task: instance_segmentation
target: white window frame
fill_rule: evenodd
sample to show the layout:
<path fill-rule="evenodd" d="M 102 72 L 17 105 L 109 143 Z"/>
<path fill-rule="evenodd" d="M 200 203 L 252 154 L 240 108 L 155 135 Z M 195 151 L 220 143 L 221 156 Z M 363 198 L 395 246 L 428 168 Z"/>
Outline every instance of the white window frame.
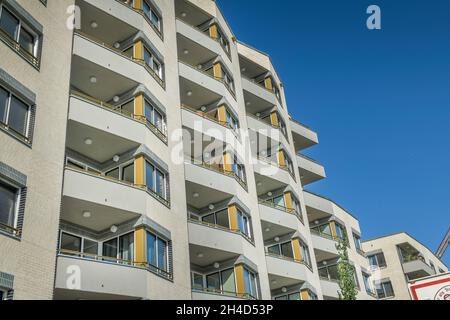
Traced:
<path fill-rule="evenodd" d="M 39 45 L 39 35 L 35 32 L 21 19 L 14 13 L 14 11 L 9 8 L 2 3 L 0 3 L 0 20 L 3 12 L 3 7 L 13 16 L 19 21 L 19 26 L 18 24 L 16 34 L 13 40 L 17 43 L 20 43 L 20 37 L 22 28 L 32 35 L 34 41 L 33 42 L 33 48 L 32 53 L 29 53 L 35 58 L 37 58 L 37 52 Z M 23 49 L 27 52 L 23 47 L 20 47 Z"/>

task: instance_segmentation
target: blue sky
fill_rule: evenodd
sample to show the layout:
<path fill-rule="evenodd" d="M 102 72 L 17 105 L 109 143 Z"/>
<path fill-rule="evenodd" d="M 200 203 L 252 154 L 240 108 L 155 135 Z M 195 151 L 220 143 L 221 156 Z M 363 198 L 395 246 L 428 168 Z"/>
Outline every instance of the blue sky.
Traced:
<path fill-rule="evenodd" d="M 292 115 L 318 132 L 321 143 L 305 152 L 326 166 L 328 178 L 307 188 L 332 198 L 359 218 L 364 239 L 405 230 L 433 250 L 437 247 L 450 225 L 450 18 L 450 0 L 345 0 L 314 0 L 279 1 L 282 6 L 263 0 L 217 0 L 238 39 L 270 54 L 285 86 L 289 109 Z M 366 8 L 372 4 L 379 5 L 382 11 L 382 30 L 369 31 L 366 27 Z M 445 255 L 444 261 L 450 266 L 450 252 Z"/>

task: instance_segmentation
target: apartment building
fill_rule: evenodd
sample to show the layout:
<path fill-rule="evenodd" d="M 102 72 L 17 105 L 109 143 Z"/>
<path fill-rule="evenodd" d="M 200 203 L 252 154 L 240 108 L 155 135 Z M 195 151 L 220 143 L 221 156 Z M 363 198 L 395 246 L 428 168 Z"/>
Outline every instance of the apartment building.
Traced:
<path fill-rule="evenodd" d="M 70 59 L 72 52 L 72 32 L 66 28 L 65 14 L 71 0 L 51 1 L 51 5 L 46 6 L 46 1 L 19 1 L 1 0 L 0 5 L 0 299 L 49 299 L 53 298 L 54 278 L 63 174 L 63 166 L 65 150 L 65 134 L 67 122 L 67 104 L 69 95 Z"/>
<path fill-rule="evenodd" d="M 318 144 L 317 132 L 290 117 L 282 83 L 268 55 L 237 40 L 215 2 L 210 0 L 0 0 L 0 263 L 0 299 L 258 299 L 293 300 L 338 299 L 337 243 L 346 236 L 349 240 L 349 260 L 354 267 L 359 299 L 375 299 L 375 290 L 369 261 L 362 245 L 358 219 L 333 201 L 303 189 L 310 184 L 326 178 L 325 169 L 320 163 L 302 154 L 303 150 Z"/>
<path fill-rule="evenodd" d="M 448 272 L 448 267 L 439 259 L 435 255 L 432 251 L 408 234 L 404 232 L 386 236 L 370 240 L 364 241 L 362 246 L 368 257 L 372 272 L 376 277 L 375 286 L 378 298 L 383 299 L 409 300 L 411 297 L 408 288 L 408 282 L 417 279 Z"/>

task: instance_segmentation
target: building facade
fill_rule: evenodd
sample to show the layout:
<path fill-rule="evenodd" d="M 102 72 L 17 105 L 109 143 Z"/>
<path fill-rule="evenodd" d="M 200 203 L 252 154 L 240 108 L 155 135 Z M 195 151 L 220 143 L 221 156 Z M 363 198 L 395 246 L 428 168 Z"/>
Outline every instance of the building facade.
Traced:
<path fill-rule="evenodd" d="M 290 117 L 282 83 L 268 55 L 238 41 L 213 0 L 0 0 L 0 250 L 0 298 L 5 299 L 260 299 L 294 300 L 338 299 L 337 243 L 345 237 L 349 239 L 349 260 L 354 267 L 359 299 L 376 299 L 370 264 L 362 245 L 358 220 L 333 201 L 304 190 L 305 186 L 326 177 L 324 166 L 302 154 L 303 150 L 318 144 L 317 133 Z"/>
<path fill-rule="evenodd" d="M 379 299 L 388 299 L 407 300 L 411 299 L 407 282 L 427 277 L 448 272 L 447 266 L 439 259 L 428 248 L 405 232 L 390 235 L 363 242 L 363 248 L 366 252 L 373 273 L 376 277 L 375 286 Z"/>

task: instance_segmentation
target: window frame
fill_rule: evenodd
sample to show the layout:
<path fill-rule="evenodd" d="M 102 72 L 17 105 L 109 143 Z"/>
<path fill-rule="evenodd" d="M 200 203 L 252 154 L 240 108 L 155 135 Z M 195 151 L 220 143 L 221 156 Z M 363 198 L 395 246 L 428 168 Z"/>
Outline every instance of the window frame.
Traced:
<path fill-rule="evenodd" d="M 146 249 L 146 263 L 150 266 L 168 273 L 170 272 L 170 268 L 169 249 L 169 244 L 170 240 L 160 236 L 156 233 L 149 230 L 146 230 L 146 241 L 145 245 Z M 154 249 L 155 255 L 155 264 L 157 265 L 153 265 L 149 260 L 148 242 L 148 238 L 149 234 L 155 238 L 155 245 Z M 159 240 L 165 243 L 165 265 L 166 269 L 164 269 L 160 267 L 159 258 Z"/>
<path fill-rule="evenodd" d="M 38 57 L 38 50 L 40 43 L 40 35 L 33 30 L 27 23 L 27 22 L 22 19 L 10 8 L 3 3 L 0 3 L 0 20 L 4 9 L 16 19 L 18 20 L 18 24 L 16 28 L 15 34 L 13 38 L 11 38 L 13 41 L 20 45 L 21 48 L 35 58 L 40 60 Z M 33 52 L 30 52 L 24 48 L 20 42 L 22 28 L 33 37 Z M 2 31 L 10 36 L 7 32 L 2 29 Z"/>
<path fill-rule="evenodd" d="M 145 161 L 146 161 L 145 172 L 145 183 L 147 190 L 149 190 L 165 200 L 169 200 L 167 198 L 167 172 L 161 168 L 151 160 L 146 158 Z M 154 168 L 153 169 L 152 179 L 153 181 L 153 189 L 149 188 L 149 184 L 147 182 L 147 165 L 149 165 Z M 157 172 L 159 172 L 162 174 L 163 178 L 162 194 L 160 194 L 156 191 L 157 189 Z"/>
<path fill-rule="evenodd" d="M 0 123 L 7 128 L 17 134 L 26 139 L 30 139 L 30 129 L 31 121 L 32 105 L 26 102 L 22 99 L 3 86 L 0 85 L 0 89 L 6 92 L 7 96 L 7 100 L 5 106 L 5 112 L 2 119 L 0 117 Z M 13 98 L 17 100 L 21 103 L 26 106 L 27 109 L 24 129 L 25 133 L 24 134 L 18 131 L 13 127 L 9 124 L 11 109 L 12 102 Z"/>
<path fill-rule="evenodd" d="M 375 268 L 382 269 L 387 267 L 387 262 L 383 252 L 377 252 L 379 253 L 372 254 L 367 256 L 368 262 L 369 260 L 369 265 L 372 269 Z M 382 255 L 383 257 L 384 263 L 381 267 L 380 265 L 379 258 L 378 260 L 378 255 Z M 376 265 L 371 264 L 371 258 L 374 257 L 376 262 Z"/>
<path fill-rule="evenodd" d="M 155 10 L 153 3 L 150 2 L 152 1 L 144 0 L 143 1 L 143 6 L 142 11 L 144 14 L 148 19 L 150 21 L 151 25 L 155 27 L 158 32 L 162 33 L 162 18 L 159 13 Z M 152 18 L 152 16 L 158 17 L 157 18 L 159 23 L 155 24 Z M 144 6 L 147 5 L 149 9 L 149 13 L 148 13 L 144 10 Z"/>
<path fill-rule="evenodd" d="M 381 282 L 380 282 L 377 284 L 375 284 L 375 288 L 377 296 L 380 299 L 388 299 L 396 296 L 395 295 L 395 294 L 393 286 L 391 280 L 386 280 Z M 392 295 L 387 295 L 385 285 L 386 285 L 389 284 L 391 289 L 392 289 Z M 381 297 L 380 298 L 379 290 L 380 288 L 383 292 L 383 296 Z"/>
<path fill-rule="evenodd" d="M 1 177 L 0 178 L 0 184 L 6 185 L 6 188 L 11 188 L 16 190 L 15 194 L 14 211 L 13 215 L 14 215 L 13 219 L 12 220 L 14 221 L 12 226 L 6 225 L 4 225 L 8 228 L 12 228 L 14 231 L 17 230 L 18 221 L 20 206 L 21 197 L 21 193 L 22 187 L 21 187 L 16 184 L 5 179 Z"/>

